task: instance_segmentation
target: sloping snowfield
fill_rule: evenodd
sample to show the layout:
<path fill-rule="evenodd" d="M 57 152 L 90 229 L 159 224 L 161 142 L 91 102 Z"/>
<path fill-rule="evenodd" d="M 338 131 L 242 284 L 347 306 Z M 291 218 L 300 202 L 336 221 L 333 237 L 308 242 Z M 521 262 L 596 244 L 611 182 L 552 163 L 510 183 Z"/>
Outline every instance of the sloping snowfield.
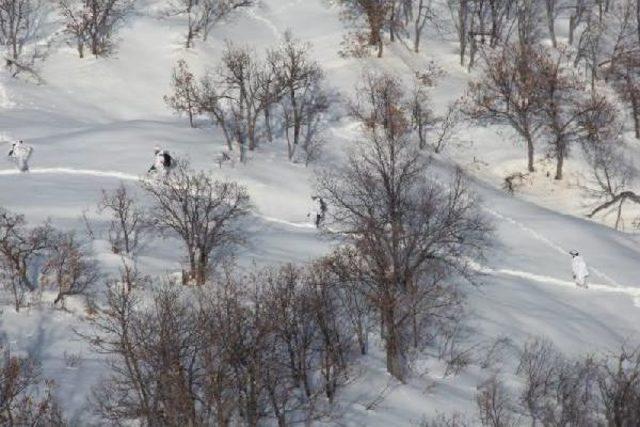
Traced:
<path fill-rule="evenodd" d="M 31 173 L 20 174 L 8 163 L 0 168 L 0 206 L 25 214 L 31 223 L 50 218 L 56 225 L 82 230 L 81 213 L 98 220 L 95 208 L 101 189 L 111 189 L 123 182 L 132 189 L 151 163 L 154 144 L 168 148 L 177 157 L 190 158 L 196 168 L 210 169 L 214 175 L 236 180 L 248 186 L 256 211 L 247 225 L 250 243 L 241 255 L 241 263 L 303 262 L 326 252 L 331 244 L 315 232 L 305 215 L 311 190 L 312 169 L 286 162 L 283 141 L 260 147 L 248 164 L 219 168 L 214 160 L 224 144 L 221 135 L 208 127 L 190 129 L 185 119 L 173 116 L 161 98 L 168 91 L 171 68 L 177 59 L 184 58 L 197 70 L 216 65 L 225 38 L 252 45 L 258 52 L 274 43 L 289 27 L 297 37 L 310 41 L 328 76 L 328 82 L 346 95 L 350 94 L 364 64 L 405 73 L 433 59 L 449 72 L 434 92 L 437 110 L 460 95 L 469 76 L 458 66 L 454 42 L 440 39 L 428 40 L 420 57 L 400 47 L 391 48 L 383 60 L 359 61 L 341 58 L 337 53 L 344 30 L 337 11 L 320 0 L 265 0 L 260 6 L 216 27 L 208 42 L 187 53 L 181 46 L 181 22 L 161 18 L 155 1 L 140 1 L 137 12 L 120 34 L 120 48 L 112 58 L 79 60 L 71 47 L 59 46 L 44 65 L 45 85 L 38 86 L 4 77 L 0 78 L 1 109 L 0 126 L 6 140 L 22 138 L 35 148 Z M 496 241 L 486 260 L 478 263 L 484 285 L 468 289 L 468 307 L 474 333 L 469 345 L 486 343 L 500 336 L 510 337 L 517 346 L 533 334 L 547 336 L 567 354 L 614 350 L 625 341 L 636 342 L 640 315 L 639 238 L 572 215 L 568 215 L 510 195 L 495 187 L 498 180 L 479 174 L 473 182 L 488 217 L 494 221 Z M 385 372 L 383 356 L 376 350 L 362 362 L 362 374 L 345 391 L 341 399 L 345 424 L 374 426 L 409 425 L 437 412 L 472 411 L 475 386 L 483 374 L 473 367 L 459 376 L 443 378 L 436 365 L 404 386 L 393 383 Z M 43 361 L 44 375 L 55 379 L 62 405 L 80 426 L 86 394 L 103 369 L 100 358 L 92 355 L 73 333 L 72 327 L 82 327 L 82 309 L 71 304 L 69 312 L 54 310 L 45 302 L 41 307 L 16 314 L 9 305 L 3 308 L 0 327 L 16 350 L 37 353 Z M 156 274 L 170 274 L 178 269 L 180 255 L 159 239 L 143 258 L 144 268 Z M 513 144 L 497 145 L 491 132 L 470 130 L 466 138 L 490 160 L 489 150 L 495 150 L 496 158 L 519 159 L 523 151 Z M 577 288 L 571 280 L 569 249 L 580 249 L 592 270 L 589 290 Z M 342 119 L 333 124 L 330 160 L 356 135 L 352 123 Z M 441 175 L 451 168 L 451 158 L 464 165 L 474 156 L 459 146 L 434 162 Z M 71 369 L 65 366 L 65 354 L 81 353 L 82 365 Z M 380 392 L 387 397 L 372 410 L 364 409 Z M 98 257 L 109 261 L 106 252 Z"/>

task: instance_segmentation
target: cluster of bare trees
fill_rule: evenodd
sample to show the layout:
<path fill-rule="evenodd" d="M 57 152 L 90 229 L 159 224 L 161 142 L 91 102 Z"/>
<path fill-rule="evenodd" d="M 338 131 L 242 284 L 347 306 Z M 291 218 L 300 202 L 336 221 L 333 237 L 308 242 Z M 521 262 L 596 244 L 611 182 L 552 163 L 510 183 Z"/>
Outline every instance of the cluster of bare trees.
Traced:
<path fill-rule="evenodd" d="M 54 386 L 52 381 L 42 379 L 39 364 L 32 357 L 21 357 L 12 354 L 8 345 L 3 342 L 0 346 L 0 424 L 10 427 L 27 426 L 43 426 L 60 427 L 68 425 L 63 418 L 57 402 L 52 393 Z M 34 388 L 44 386 L 42 392 L 38 394 Z"/>
<path fill-rule="evenodd" d="M 515 374 L 522 382 L 522 387 L 511 388 L 499 371 L 477 386 L 476 401 L 477 411 L 475 417 L 454 414 L 449 416 L 444 415 L 425 422 L 424 427 L 462 427 L 478 425 L 489 427 L 513 427 L 523 425 L 558 426 L 608 426 L 623 427 L 636 425 L 640 419 L 640 352 L 638 348 L 632 349 L 623 346 L 619 352 L 598 356 L 590 354 L 570 359 L 561 353 L 547 338 L 531 338 L 522 348 Z"/>
<path fill-rule="evenodd" d="M 360 98 L 352 102 L 354 115 L 362 121 L 364 139 L 352 149 L 346 166 L 322 172 L 318 178 L 318 191 L 332 208 L 327 223 L 330 231 L 348 239 L 347 252 L 336 258 L 336 266 L 346 281 L 355 285 L 380 323 L 386 351 L 388 371 L 401 381 L 407 377 L 408 357 L 411 348 L 420 348 L 426 345 L 427 331 L 437 315 L 445 318 L 460 305 L 459 292 L 452 277 L 474 280 L 467 261 L 482 255 L 491 228 L 479 211 L 476 199 L 467 186 L 462 173 L 458 171 L 452 182 L 445 185 L 428 176 L 430 165 L 426 155 L 412 139 L 411 110 L 404 105 L 402 92 L 391 76 L 371 74 L 366 81 Z"/>
<path fill-rule="evenodd" d="M 617 143 L 622 131 L 616 100 L 609 91 L 599 86 L 588 88 L 571 63 L 571 59 L 566 50 L 549 48 L 541 45 L 525 46 L 507 44 L 503 48 L 483 54 L 483 78 L 471 84 L 469 113 L 473 119 L 505 123 L 512 127 L 527 145 L 527 167 L 530 172 L 534 172 L 535 146 L 546 148 L 546 153 L 556 160 L 555 179 L 562 179 L 564 161 L 573 145 L 587 146 Z"/>
<path fill-rule="evenodd" d="M 65 19 L 65 31 L 72 39 L 76 46 L 80 58 L 84 57 L 87 46 L 91 54 L 97 57 L 109 54 L 114 49 L 114 37 L 117 30 L 127 16 L 136 0 L 57 0 L 58 9 Z"/>
<path fill-rule="evenodd" d="M 196 37 L 206 41 L 209 33 L 218 22 L 228 17 L 232 12 L 243 7 L 248 7 L 254 5 L 254 0 L 170 0 L 170 4 L 167 14 L 170 16 L 184 16 L 187 20 L 187 31 L 185 37 L 185 48 L 192 48 Z"/>
<path fill-rule="evenodd" d="M 1 0 L 0 5 L 0 45 L 3 49 L 5 64 L 14 77 L 23 71 L 37 77 L 34 67 L 36 61 L 43 58 L 47 49 L 44 41 L 43 26 L 49 10 L 49 5 L 41 0 Z"/>
<path fill-rule="evenodd" d="M 549 154 L 556 158 L 556 179 L 562 179 L 562 166 L 571 146 L 578 142 L 592 144 L 618 144 L 622 130 L 618 105 L 628 102 L 637 129 L 637 93 L 635 85 L 634 54 L 638 36 L 633 11 L 638 8 L 634 1 L 608 1 L 606 5 L 598 8 L 595 2 L 578 1 L 571 19 L 571 42 L 575 31 L 582 29 L 573 48 L 555 43 L 552 48 L 540 42 L 540 32 L 531 27 L 535 24 L 525 17 L 536 10 L 517 12 L 518 35 L 504 40 L 498 45 L 482 50 L 482 78 L 471 86 L 472 114 L 477 119 L 496 120 L 510 125 L 528 145 L 528 171 L 534 171 L 534 147 L 544 144 Z M 573 9 L 571 5 L 560 7 L 554 2 L 548 2 L 550 9 L 546 15 L 551 18 L 557 14 L 551 10 Z"/>
<path fill-rule="evenodd" d="M 336 0 L 337 3 L 343 7 L 343 19 L 355 24 L 356 30 L 348 35 L 345 41 L 343 53 L 358 56 L 367 55 L 370 48 L 376 49 L 378 58 L 383 56 L 385 37 L 388 33 L 390 42 L 394 42 L 400 37 L 412 38 L 414 52 L 419 52 L 421 40 L 429 23 L 435 29 L 439 29 L 443 26 L 444 22 L 439 16 L 436 2 L 432 0 Z"/>
<path fill-rule="evenodd" d="M 265 59 L 260 59 L 256 53 L 248 47 L 238 46 L 228 42 L 220 64 L 216 70 L 198 79 L 189 70 L 185 61 L 180 61 L 175 68 L 172 81 L 173 93 L 164 99 L 175 112 L 187 114 L 193 127 L 195 115 L 208 115 L 224 134 L 229 150 L 238 151 L 240 159 L 244 161 L 247 150 L 253 150 L 263 141 L 272 141 L 278 131 L 286 142 L 289 159 L 296 159 L 298 150 L 302 150 L 302 156 L 305 163 L 315 159 L 323 142 L 323 115 L 329 107 L 329 97 L 323 88 L 324 74 L 320 66 L 310 55 L 311 46 L 294 38 L 290 33 L 286 33 L 280 46 L 268 50 Z"/>
<path fill-rule="evenodd" d="M 142 280 L 137 269 L 137 260 L 152 230 L 177 238 L 184 243 L 188 268 L 183 281 L 203 285 L 222 262 L 231 258 L 235 248 L 243 241 L 239 219 L 247 215 L 250 205 L 246 189 L 234 183 L 213 180 L 206 173 L 193 171 L 186 162 L 177 165 L 170 178 L 160 182 L 143 182 L 142 187 L 152 199 L 151 211 L 143 210 L 124 186 L 110 192 L 104 192 L 98 209 L 108 215 L 108 228 L 106 235 L 114 254 L 120 255 L 122 261 L 120 282 L 127 290 L 134 287 Z M 25 304 L 27 296 L 44 287 L 53 287 L 58 291 L 54 304 L 64 303 L 64 298 L 71 295 L 84 295 L 104 280 L 85 240 L 79 238 L 74 233 L 58 231 L 47 223 L 29 228 L 23 216 L 0 210 L 0 278 L 3 285 L 10 293 L 17 311 Z M 95 237 L 90 226 L 89 233 Z"/>
<path fill-rule="evenodd" d="M 570 425 L 598 425 L 625 426 L 637 424 L 640 414 L 638 403 L 640 398 L 640 354 L 638 349 L 622 348 L 620 352 L 598 358 L 590 355 L 575 359 L 570 359 L 563 355 L 547 339 L 535 338 L 525 344 L 516 373 L 524 382 L 524 388 L 515 394 L 507 388 L 501 379 L 495 376 L 478 388 L 477 401 L 483 426 L 511 426 L 520 425 L 527 420 L 532 423 L 547 426 Z"/>
<path fill-rule="evenodd" d="M 640 135 L 640 111 L 638 78 L 640 74 L 638 42 L 640 38 L 640 3 L 628 0 L 592 1 L 586 0 L 537 2 L 524 0 L 513 3 L 514 35 L 506 34 L 495 43 L 471 51 L 470 66 L 478 50 L 481 60 L 481 77 L 471 84 L 465 113 L 478 122 L 507 124 L 527 146 L 527 168 L 529 173 L 535 170 L 536 155 L 542 154 L 556 161 L 555 179 L 562 179 L 565 160 L 574 149 L 579 148 L 590 166 L 585 193 L 592 206 L 587 216 L 615 214 L 615 228 L 624 227 L 623 205 L 640 203 L 640 198 L 635 190 L 637 173 L 634 165 L 625 154 L 625 109 L 630 115 L 636 137 Z M 568 45 L 561 43 L 555 35 L 556 20 L 560 17 L 569 18 Z M 524 176 L 517 172 L 506 179 L 508 188 L 513 188 L 513 179 Z M 552 40 L 551 46 L 544 42 L 545 33 Z"/>
<path fill-rule="evenodd" d="M 37 61 L 44 59 L 54 38 L 45 34 L 44 29 L 48 19 L 56 9 L 64 17 L 64 32 L 71 37 L 77 48 L 80 57 L 84 57 L 87 46 L 93 56 L 105 56 L 113 50 L 115 33 L 133 6 L 135 0 L 57 0 L 53 1 L 39 0 L 0 0 L 0 46 L 2 46 L 5 63 L 13 76 L 25 73 L 41 81 L 36 69 Z"/>
<path fill-rule="evenodd" d="M 17 312 L 24 305 L 28 295 L 46 286 L 53 286 L 57 291 L 56 304 L 62 302 L 66 296 L 84 294 L 93 285 L 99 281 L 100 275 L 97 264 L 92 260 L 91 253 L 85 244 L 72 233 L 58 231 L 47 223 L 34 227 L 29 227 L 22 215 L 13 214 L 0 208 L 0 278 L 4 287 L 10 291 Z"/>
<path fill-rule="evenodd" d="M 222 274 L 214 282 L 214 287 L 191 292 L 187 288 L 161 287 L 148 296 L 153 303 L 144 303 L 139 291 L 123 292 L 121 287 L 110 287 L 107 304 L 92 321 L 96 334 L 85 336 L 98 352 L 109 355 L 112 361 L 110 374 L 95 390 L 93 402 L 98 414 L 105 420 L 114 422 L 139 421 L 146 425 L 259 425 L 267 420 L 275 420 L 281 426 L 307 422 L 330 416 L 329 409 L 341 387 L 349 377 L 355 348 L 355 336 L 339 282 L 326 262 L 320 261 L 303 269 L 289 265 L 274 269 L 259 270 L 247 275 Z"/>
<path fill-rule="evenodd" d="M 452 107 L 445 117 L 437 117 L 431 109 L 431 102 L 428 89 L 435 84 L 435 80 L 441 72 L 437 67 L 415 75 L 412 84 L 408 89 L 400 76 L 389 73 L 381 73 L 371 70 L 367 70 L 363 72 L 357 89 L 355 98 L 348 103 L 348 110 L 351 116 L 363 124 L 366 128 L 371 129 L 380 126 L 386 129 L 389 126 L 395 126 L 391 120 L 398 120 L 400 129 L 387 129 L 392 132 L 406 133 L 408 139 L 417 141 L 417 145 L 421 150 L 428 147 L 435 152 L 441 151 L 455 132 L 458 122 Z"/>

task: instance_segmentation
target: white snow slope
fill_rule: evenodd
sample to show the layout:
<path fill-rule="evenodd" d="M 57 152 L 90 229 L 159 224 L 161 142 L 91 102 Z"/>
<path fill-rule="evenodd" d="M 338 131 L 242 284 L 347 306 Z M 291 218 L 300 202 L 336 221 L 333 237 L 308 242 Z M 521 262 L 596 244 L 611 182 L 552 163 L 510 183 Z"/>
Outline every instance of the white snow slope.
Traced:
<path fill-rule="evenodd" d="M 247 164 L 219 169 L 214 160 L 224 144 L 220 134 L 207 126 L 192 130 L 185 119 L 173 116 L 161 99 L 169 90 L 171 67 L 182 57 L 197 71 L 216 66 L 226 38 L 251 45 L 258 52 L 275 43 L 284 31 L 291 28 L 295 36 L 311 42 L 332 87 L 349 96 L 364 65 L 406 74 L 435 59 L 448 73 L 432 94 L 438 111 L 462 93 L 470 76 L 459 66 L 454 41 L 441 38 L 428 40 L 419 56 L 399 45 L 388 48 L 384 59 L 348 60 L 337 55 L 344 30 L 338 11 L 321 0 L 264 0 L 261 5 L 217 26 L 206 43 L 199 42 L 191 52 L 182 48 L 182 21 L 160 17 L 158 0 L 140 0 L 134 17 L 119 34 L 119 49 L 112 57 L 79 59 L 71 46 L 59 45 L 43 65 L 44 86 L 0 76 L 0 127 L 6 139 L 22 138 L 35 148 L 31 173 L 18 174 L 8 162 L 0 171 L 0 206 L 25 214 L 32 223 L 49 218 L 57 225 L 82 230 L 81 213 L 99 221 L 95 206 L 101 189 L 110 189 L 122 182 L 135 189 L 135 180 L 150 166 L 154 144 L 165 146 L 178 157 L 189 157 L 197 168 L 210 169 L 214 175 L 235 180 L 247 185 L 256 207 L 255 218 L 249 223 L 250 243 L 240 256 L 243 263 L 303 262 L 326 252 L 331 245 L 308 224 L 306 209 L 311 190 L 312 169 L 286 162 L 283 141 L 260 147 Z M 486 345 L 498 336 L 507 336 L 519 345 L 531 335 L 545 335 L 568 354 L 614 350 L 625 341 L 636 341 L 640 314 L 639 246 L 637 237 L 564 213 L 504 193 L 498 188 L 499 176 L 482 169 L 473 182 L 488 216 L 494 220 L 496 238 L 485 265 L 477 265 L 484 274 L 482 287 L 468 289 L 468 305 L 473 336 L 468 345 Z M 489 374 L 474 365 L 461 375 L 443 378 L 440 365 L 429 361 L 409 384 L 396 384 L 385 372 L 382 354 L 376 349 L 361 362 L 359 377 L 342 392 L 341 405 L 345 424 L 375 426 L 410 425 L 439 412 L 473 412 L 475 385 Z M 85 397 L 104 369 L 101 359 L 88 351 L 71 330 L 81 324 L 82 310 L 71 303 L 69 312 L 53 310 L 48 302 L 16 314 L 9 304 L 3 306 L 0 325 L 15 350 L 36 353 L 43 362 L 44 376 L 56 379 L 58 394 L 69 417 L 82 424 Z M 496 142 L 497 135 L 488 129 L 467 129 L 464 143 L 436 161 L 442 171 L 451 166 L 453 158 L 466 167 L 479 152 L 483 161 L 524 162 L 522 147 Z M 181 254 L 161 243 L 144 255 L 144 268 L 158 276 L 178 269 Z M 569 249 L 580 249 L 592 270 L 590 289 L 577 289 L 571 279 Z M 345 119 L 333 123 L 328 160 L 358 134 L 353 123 Z M 82 364 L 71 369 L 65 366 L 65 353 L 82 355 Z M 97 245 L 98 256 L 109 267 L 110 256 Z M 384 399 L 372 409 L 364 408 L 382 392 Z"/>

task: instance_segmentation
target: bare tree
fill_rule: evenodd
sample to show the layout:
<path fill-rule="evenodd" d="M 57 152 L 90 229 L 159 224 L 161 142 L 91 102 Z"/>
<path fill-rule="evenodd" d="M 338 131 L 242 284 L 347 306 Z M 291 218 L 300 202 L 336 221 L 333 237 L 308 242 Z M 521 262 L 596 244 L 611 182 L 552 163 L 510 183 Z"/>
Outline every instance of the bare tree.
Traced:
<path fill-rule="evenodd" d="M 407 138 L 409 121 L 402 110 L 390 111 L 389 106 L 399 104 L 393 88 L 385 87 L 382 94 L 371 92 L 367 96 L 374 101 L 369 108 L 355 110 L 363 118 L 366 141 L 354 147 L 345 166 L 335 171 L 324 171 L 317 177 L 320 195 L 332 205 L 331 216 L 327 221 L 329 229 L 347 236 L 361 262 L 362 269 L 356 272 L 356 279 L 365 283 L 368 298 L 375 306 L 380 316 L 389 373 L 402 380 L 406 379 L 408 339 L 412 317 L 409 308 L 417 300 L 434 301 L 442 283 L 449 276 L 440 272 L 457 273 L 471 279 L 467 256 L 482 255 L 489 227 L 477 210 L 475 198 L 469 193 L 461 174 L 457 175 L 447 190 L 427 177 L 428 163 L 417 147 Z"/>
<path fill-rule="evenodd" d="M 424 149 L 427 144 L 428 131 L 434 126 L 436 120 L 433 113 L 429 107 L 430 102 L 430 98 L 427 92 L 427 86 L 418 79 L 414 83 L 408 102 L 409 103 L 408 108 L 411 113 L 411 124 L 415 133 L 418 137 L 419 145 L 420 149 Z"/>
<path fill-rule="evenodd" d="M 186 113 L 189 119 L 190 126 L 194 128 L 194 117 L 199 111 L 199 106 L 198 95 L 195 78 L 193 74 L 184 60 L 179 60 L 173 71 L 171 84 L 174 92 L 170 95 L 165 95 L 163 98 L 166 104 L 178 114 Z"/>
<path fill-rule="evenodd" d="M 544 13 L 541 2 L 537 0 L 518 0 L 515 6 L 517 37 L 517 43 L 522 51 L 528 48 L 532 48 L 535 44 L 540 42 L 542 38 L 541 23 L 544 19 L 542 16 Z"/>
<path fill-rule="evenodd" d="M 638 5 L 637 1 L 631 0 L 624 0 L 613 3 L 609 11 L 599 20 L 594 11 L 588 16 L 587 25 L 580 38 L 581 43 L 585 38 L 578 52 L 576 62 L 584 62 L 591 71 L 592 80 L 598 77 L 610 83 L 624 101 L 628 103 L 634 123 L 636 138 L 640 138 L 640 86 L 638 81 L 640 62 L 640 52 L 637 47 Z"/>
<path fill-rule="evenodd" d="M 562 356 L 549 340 L 542 338 L 532 338 L 525 344 L 516 373 L 524 379 L 525 386 L 520 395 L 520 401 L 533 421 L 533 425 L 542 420 L 545 410 L 548 396 L 550 396 L 556 384 L 559 364 L 562 362 Z"/>
<path fill-rule="evenodd" d="M 118 27 L 124 20 L 134 4 L 135 0 L 57 0 L 58 6 L 65 20 L 65 31 L 73 37 L 80 57 L 83 58 L 85 53 L 85 47 L 88 46 L 91 54 L 97 57 L 107 55 L 113 50 L 114 44 L 113 38 Z"/>
<path fill-rule="evenodd" d="M 254 0 L 170 0 L 169 15 L 185 15 L 187 18 L 187 32 L 185 36 L 185 48 L 193 48 L 194 40 L 199 37 L 206 41 L 209 33 L 216 24 L 230 15 L 234 11 L 243 7 L 253 6 Z"/>
<path fill-rule="evenodd" d="M 599 367 L 591 356 L 586 356 L 578 361 L 564 361 L 559 363 L 556 369 L 555 385 L 547 401 L 542 421 L 543 425 L 557 426 L 568 425 L 598 425 L 602 418 L 597 413 L 600 406 L 597 390 L 597 383 Z"/>
<path fill-rule="evenodd" d="M 355 343 L 353 339 L 354 332 L 361 333 L 354 329 L 355 323 L 351 322 L 348 305 L 344 303 L 343 293 L 332 268 L 325 260 L 320 260 L 308 268 L 305 277 L 306 285 L 309 290 L 311 307 L 318 332 L 318 343 L 316 347 L 319 359 L 319 369 L 324 383 L 322 388 L 326 397 L 330 403 L 333 403 L 340 387 L 345 384 L 348 377 L 348 368 L 354 352 Z"/>
<path fill-rule="evenodd" d="M 585 91 L 585 85 L 570 66 L 566 62 L 566 52 L 561 51 L 543 55 L 540 59 L 538 72 L 541 78 L 539 83 L 540 95 L 544 101 L 541 116 L 544 128 L 548 135 L 550 152 L 556 159 L 556 167 L 555 180 L 561 180 L 563 176 L 563 165 L 572 144 L 583 139 L 588 138 L 594 127 L 600 127 L 598 120 L 588 120 L 589 117 L 598 117 L 609 111 L 615 111 L 615 107 L 605 95 L 593 91 L 589 93 Z"/>
<path fill-rule="evenodd" d="M 433 130 L 436 121 L 430 107 L 430 99 L 426 89 L 433 85 L 434 80 L 437 76 L 437 70 L 427 70 L 425 74 L 417 75 L 412 89 L 408 94 L 402 82 L 396 75 L 368 70 L 363 73 L 356 97 L 349 105 L 351 115 L 362 123 L 367 131 L 381 131 L 392 138 L 411 132 L 411 136 L 415 136 L 418 141 L 418 147 L 423 150 L 428 144 L 429 131 Z"/>
<path fill-rule="evenodd" d="M 591 0 L 575 0 L 571 6 L 572 10 L 569 20 L 569 44 L 573 44 L 575 31 L 580 25 L 590 14 L 590 9 L 593 5 Z"/>
<path fill-rule="evenodd" d="M 515 408 L 508 391 L 503 382 L 497 375 L 493 375 L 486 381 L 478 386 L 478 390 L 476 394 L 476 403 L 482 425 L 489 427 L 508 427 L 516 425 L 513 413 Z"/>
<path fill-rule="evenodd" d="M 337 249 L 322 261 L 335 277 L 335 284 L 342 302 L 346 316 L 356 337 L 360 355 L 366 355 L 369 350 L 369 335 L 372 330 L 374 321 L 374 305 L 369 299 L 368 288 L 364 280 L 367 276 L 359 273 L 366 270 L 366 265 L 353 248 L 345 247 Z"/>
<path fill-rule="evenodd" d="M 139 205 L 122 183 L 119 187 L 111 192 L 103 191 L 98 206 L 99 213 L 106 213 L 110 216 L 108 234 L 108 239 L 112 247 L 113 254 L 124 254 L 131 257 L 135 257 L 143 247 L 145 242 L 145 233 L 149 225 L 145 210 Z"/>
<path fill-rule="evenodd" d="M 58 404 L 53 395 L 53 382 L 41 379 L 40 365 L 32 358 L 12 355 L 9 347 L 0 346 L 1 353 L 0 358 L 0 424 L 10 427 L 27 426 L 42 426 L 61 427 L 67 425 L 63 418 Z M 33 387 L 44 386 L 44 392 L 39 396 L 34 393 Z"/>
<path fill-rule="evenodd" d="M 0 45 L 4 46 L 5 63 L 14 76 L 24 71 L 34 74 L 33 65 L 36 60 L 42 58 L 41 43 L 43 38 L 42 27 L 48 11 L 46 4 L 40 0 L 0 0 Z"/>
<path fill-rule="evenodd" d="M 175 289 L 164 287 L 152 295 L 152 304 L 143 307 L 136 292 L 127 292 L 119 285 L 110 285 L 107 292 L 106 306 L 98 308 L 96 315 L 89 320 L 93 327 L 91 335 L 80 335 L 87 340 L 96 352 L 107 355 L 111 358 L 109 375 L 95 387 L 91 401 L 94 410 L 105 421 L 115 423 L 137 420 L 149 425 L 202 425 L 206 423 L 198 417 L 195 406 L 194 393 L 197 378 L 194 358 L 197 350 L 201 348 L 197 332 L 197 311 L 189 308 L 183 300 L 184 296 Z"/>
<path fill-rule="evenodd" d="M 208 115 L 211 119 L 223 132 L 228 149 L 232 151 L 236 142 L 235 138 L 236 134 L 234 127 L 234 117 L 232 117 L 227 106 L 231 98 L 226 96 L 226 92 L 224 88 L 220 89 L 213 73 L 209 72 L 201 78 L 198 87 L 197 98 L 199 111 Z M 244 151 L 241 145 L 239 151 L 242 157 Z"/>
<path fill-rule="evenodd" d="M 630 349 L 623 347 L 619 354 L 610 356 L 603 362 L 598 379 L 598 387 L 604 408 L 604 412 L 608 425 L 622 427 L 636 423 L 640 418 L 640 350 L 636 349 Z"/>
<path fill-rule="evenodd" d="M 193 171 L 187 162 L 177 162 L 176 167 L 163 182 L 143 182 L 143 187 L 153 199 L 154 205 L 151 211 L 151 218 L 154 224 L 161 229 L 173 232 L 183 241 L 186 250 L 190 277 L 198 285 L 204 284 L 216 263 L 228 255 L 242 240 L 238 225 L 238 221 L 248 214 L 250 206 L 249 197 L 245 188 L 235 183 L 216 181 L 206 173 Z"/>
<path fill-rule="evenodd" d="M 548 31 L 552 42 L 553 47 L 556 48 L 558 44 L 557 45 L 557 40 L 555 28 L 557 18 L 560 11 L 560 6 L 561 0 L 544 0 L 545 9 L 546 15 L 546 19 Z"/>
<path fill-rule="evenodd" d="M 296 148 L 302 145 L 308 145 L 314 136 L 314 128 L 318 122 L 318 117 L 328 108 L 326 96 L 321 87 L 324 78 L 324 74 L 319 64 L 310 57 L 311 45 L 294 39 L 291 33 L 287 32 L 280 47 L 269 52 L 268 61 L 276 79 L 279 94 L 275 97 L 279 99 L 283 115 L 283 123 L 288 146 L 288 155 L 290 160 L 294 158 Z"/>
<path fill-rule="evenodd" d="M 344 8 L 344 17 L 354 22 L 364 21 L 368 32 L 366 39 L 368 45 L 377 49 L 377 56 L 382 58 L 384 47 L 384 41 L 383 36 L 385 28 L 392 28 L 394 15 L 393 11 L 393 7 L 396 2 L 393 0 L 340 0 L 338 1 Z"/>
<path fill-rule="evenodd" d="M 618 229 L 623 226 L 623 207 L 626 202 L 640 203 L 640 196 L 632 190 L 634 184 L 637 177 L 637 172 L 634 166 L 628 160 L 621 147 L 616 146 L 616 141 L 605 141 L 601 143 L 592 145 L 586 149 L 587 158 L 591 166 L 592 181 L 595 187 L 585 188 L 585 193 L 593 202 L 595 206 L 587 216 L 591 218 L 599 214 L 608 213 L 613 209 L 616 216 L 614 228 Z"/>
<path fill-rule="evenodd" d="M 26 221 L 22 215 L 16 215 L 0 208 L 0 273 L 9 287 L 13 296 L 15 308 L 18 312 L 22 305 L 25 292 L 34 290 L 36 286 L 30 277 L 30 270 L 35 259 L 44 255 L 44 251 L 49 248 L 51 239 L 53 235 L 53 228 L 47 224 L 31 229 L 27 227 Z"/>
<path fill-rule="evenodd" d="M 470 8 L 472 0 L 448 0 L 447 2 L 458 37 L 459 47 L 460 65 L 464 66 L 464 60 L 467 50 L 469 38 L 471 14 Z"/>
<path fill-rule="evenodd" d="M 205 426 L 260 425 L 264 420 L 277 421 L 279 426 L 311 422 L 325 415 L 326 399 L 331 403 L 347 378 L 353 339 L 353 335 L 339 299 L 332 272 L 322 261 L 307 267 L 284 266 L 280 268 L 255 270 L 249 274 L 235 274 L 229 270 L 216 277 L 217 287 L 191 289 L 165 285 L 159 287 L 143 300 L 139 290 L 125 291 L 122 287 L 111 284 L 107 292 L 106 305 L 100 307 L 90 321 L 93 328 L 90 334 L 81 334 L 97 352 L 110 356 L 110 372 L 93 392 L 92 404 L 102 421 L 117 423 L 135 421 L 151 425 L 182 425 Z"/>
<path fill-rule="evenodd" d="M 472 106 L 469 112 L 472 118 L 479 120 L 485 120 L 505 122 L 511 126 L 526 143 L 527 151 L 527 168 L 530 172 L 534 172 L 535 150 L 535 139 L 542 126 L 539 116 L 544 100 L 540 98 L 539 85 L 539 74 L 536 69 L 540 54 L 536 47 L 511 45 L 510 43 L 497 52 L 483 52 L 483 75 L 480 80 L 473 82 L 470 86 L 470 94 Z"/>
<path fill-rule="evenodd" d="M 434 21 L 437 15 L 437 13 L 434 7 L 432 0 L 409 0 L 415 10 L 412 11 L 414 18 L 414 52 L 419 53 L 420 49 L 420 43 L 427 23 Z"/>
<path fill-rule="evenodd" d="M 264 73 L 273 73 L 272 69 L 258 60 L 255 53 L 247 47 L 237 46 L 228 41 L 222 58 L 222 62 L 217 71 L 217 80 L 223 87 L 222 98 L 219 95 L 216 99 L 219 106 L 222 99 L 221 112 L 224 116 L 223 123 L 238 145 L 241 160 L 245 161 L 245 149 L 254 150 L 258 143 L 259 138 L 258 129 L 258 123 L 263 114 L 268 102 L 272 102 L 273 98 L 268 94 L 263 93 L 265 87 L 263 83 L 266 78 Z"/>
<path fill-rule="evenodd" d="M 42 280 L 57 287 L 58 294 L 53 304 L 64 303 L 64 298 L 73 295 L 83 295 L 100 280 L 100 274 L 97 262 L 91 259 L 91 255 L 85 246 L 77 239 L 73 233 L 61 233 L 52 240 L 50 252 L 41 272 L 46 277 Z"/>

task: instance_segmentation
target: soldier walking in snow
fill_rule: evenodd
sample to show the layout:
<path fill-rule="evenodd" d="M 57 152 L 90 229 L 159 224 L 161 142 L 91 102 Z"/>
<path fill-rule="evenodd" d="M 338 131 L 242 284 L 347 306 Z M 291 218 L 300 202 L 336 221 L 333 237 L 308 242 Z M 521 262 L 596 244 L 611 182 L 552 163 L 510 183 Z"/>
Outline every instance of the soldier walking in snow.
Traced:
<path fill-rule="evenodd" d="M 587 288 L 587 277 L 589 276 L 589 272 L 586 263 L 583 258 L 578 251 L 573 250 L 569 252 L 572 256 L 572 265 L 573 277 L 575 280 L 577 286 Z"/>
<path fill-rule="evenodd" d="M 27 172 L 29 169 L 28 165 L 28 161 L 33 151 L 32 147 L 26 145 L 21 139 L 17 142 L 12 144 L 12 147 L 7 156 L 12 159 L 15 163 L 18 168 L 21 172 Z"/>
<path fill-rule="evenodd" d="M 174 165 L 174 161 L 167 150 L 162 150 L 158 147 L 155 147 L 154 156 L 155 154 L 154 163 L 150 168 L 148 172 L 151 173 L 156 173 L 162 177 L 166 177 L 169 173 L 171 169 Z"/>
<path fill-rule="evenodd" d="M 316 227 L 319 228 L 322 222 L 324 221 L 327 208 L 326 202 L 322 198 L 318 196 L 312 196 L 313 205 L 311 209 L 311 212 L 306 215 L 313 220 Z"/>

